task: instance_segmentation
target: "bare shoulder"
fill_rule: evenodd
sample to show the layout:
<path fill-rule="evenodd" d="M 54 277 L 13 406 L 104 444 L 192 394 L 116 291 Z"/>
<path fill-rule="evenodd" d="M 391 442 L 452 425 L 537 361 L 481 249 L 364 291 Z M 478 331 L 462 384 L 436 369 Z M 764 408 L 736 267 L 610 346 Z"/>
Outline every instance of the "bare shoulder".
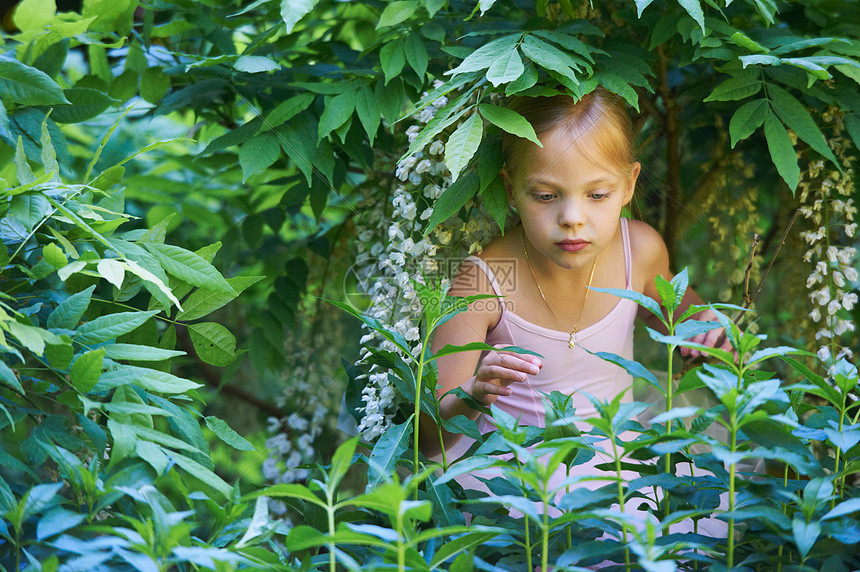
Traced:
<path fill-rule="evenodd" d="M 670 276 L 669 269 L 668 252 L 664 241 L 659 232 L 650 225 L 642 221 L 634 220 L 629 220 L 628 225 L 634 269 L 634 274 L 640 291 L 647 285 L 653 282 L 654 277 L 659 273 L 668 279 Z"/>

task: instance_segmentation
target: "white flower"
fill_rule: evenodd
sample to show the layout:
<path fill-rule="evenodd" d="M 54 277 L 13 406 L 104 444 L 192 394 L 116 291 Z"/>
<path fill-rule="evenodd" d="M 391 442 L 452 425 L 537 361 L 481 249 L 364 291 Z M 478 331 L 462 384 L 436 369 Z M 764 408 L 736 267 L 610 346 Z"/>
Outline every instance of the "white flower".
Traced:
<path fill-rule="evenodd" d="M 851 264 L 855 254 L 855 249 L 850 247 L 848 248 L 844 248 L 838 251 L 837 256 L 838 260 L 842 263 L 847 265 Z M 829 247 L 828 249 L 828 250 L 833 247 Z"/>
<path fill-rule="evenodd" d="M 829 349 L 827 346 L 823 346 L 818 350 L 817 354 L 820 360 L 826 363 L 829 359 L 831 354 Z"/>
<path fill-rule="evenodd" d="M 858 280 L 858 272 L 856 268 L 850 267 L 846 269 L 844 274 L 847 280 L 853 283 Z"/>
<path fill-rule="evenodd" d="M 813 321 L 818 322 L 821 320 L 821 314 L 819 309 L 818 308 L 814 308 L 809 314 L 809 316 Z"/>
<path fill-rule="evenodd" d="M 858 300 L 858 295 L 855 293 L 850 293 L 845 295 L 842 299 L 842 305 L 846 310 L 851 311 Z"/>
<path fill-rule="evenodd" d="M 816 283 L 820 282 L 822 278 L 820 274 L 815 270 L 808 278 L 806 284 L 806 288 L 809 289 L 813 287 Z"/>
<path fill-rule="evenodd" d="M 857 227 L 857 223 L 853 223 L 846 225 L 844 229 L 847 236 L 853 238 L 856 232 Z"/>
<path fill-rule="evenodd" d="M 423 123 L 427 123 L 428 122 L 435 117 L 437 110 L 433 105 L 429 105 L 420 112 L 418 116 L 418 120 Z"/>
<path fill-rule="evenodd" d="M 837 262 L 837 256 L 840 250 L 833 246 L 828 246 L 826 252 L 827 257 L 829 261 L 833 263 Z"/>
<path fill-rule="evenodd" d="M 411 125 L 406 131 L 406 133 L 409 143 L 412 143 L 418 135 L 420 131 L 420 127 L 417 125 Z"/>
<path fill-rule="evenodd" d="M 426 159 L 422 159 L 415 167 L 414 172 L 419 174 L 423 174 L 429 170 L 431 166 L 431 162 Z"/>
<path fill-rule="evenodd" d="M 833 315 L 840 310 L 841 306 L 840 302 L 837 300 L 833 300 L 828 304 L 827 309 L 827 311 L 829 315 Z"/>
<path fill-rule="evenodd" d="M 838 287 L 842 288 L 845 284 L 844 278 L 842 273 L 838 271 L 837 271 L 833 273 L 832 278 L 834 282 Z"/>
<path fill-rule="evenodd" d="M 431 217 L 433 212 L 433 207 L 429 207 L 422 211 L 420 215 L 420 220 L 427 220 Z"/>
<path fill-rule="evenodd" d="M 445 146 L 443 142 L 439 140 L 435 140 L 430 146 L 428 151 L 430 155 L 438 155 L 444 153 Z"/>

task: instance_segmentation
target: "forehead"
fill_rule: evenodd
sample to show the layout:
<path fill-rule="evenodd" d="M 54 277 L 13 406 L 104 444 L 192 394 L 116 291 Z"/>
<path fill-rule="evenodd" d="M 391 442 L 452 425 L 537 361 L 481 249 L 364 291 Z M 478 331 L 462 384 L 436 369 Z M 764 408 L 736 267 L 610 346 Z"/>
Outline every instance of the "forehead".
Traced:
<path fill-rule="evenodd" d="M 516 179 L 524 181 L 546 180 L 551 181 L 561 179 L 567 182 L 588 182 L 599 179 L 620 180 L 619 169 L 602 149 L 591 131 L 576 136 L 563 128 L 556 128 L 540 136 L 542 148 L 532 143 L 523 146 L 523 150 L 512 169 L 511 175 Z"/>

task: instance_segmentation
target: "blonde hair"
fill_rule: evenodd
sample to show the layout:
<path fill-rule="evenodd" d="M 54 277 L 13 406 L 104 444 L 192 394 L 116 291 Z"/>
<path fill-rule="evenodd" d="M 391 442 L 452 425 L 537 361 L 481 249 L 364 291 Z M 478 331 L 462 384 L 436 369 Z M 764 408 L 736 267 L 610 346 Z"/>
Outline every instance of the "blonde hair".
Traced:
<path fill-rule="evenodd" d="M 507 107 L 525 117 L 533 127 L 539 139 L 544 135 L 557 129 L 563 129 L 570 142 L 586 157 L 625 178 L 630 176 L 635 162 L 632 124 L 620 96 L 599 87 L 577 100 L 566 94 L 544 97 L 513 97 Z M 532 142 L 503 131 L 501 136 L 505 167 L 511 173 L 524 158 L 536 148 Z"/>

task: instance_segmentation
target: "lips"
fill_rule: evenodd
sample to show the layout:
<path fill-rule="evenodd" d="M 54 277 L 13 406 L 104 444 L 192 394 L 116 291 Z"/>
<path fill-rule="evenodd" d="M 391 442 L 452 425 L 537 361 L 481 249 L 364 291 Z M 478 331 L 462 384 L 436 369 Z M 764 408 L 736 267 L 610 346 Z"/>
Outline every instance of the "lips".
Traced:
<path fill-rule="evenodd" d="M 562 249 L 569 252 L 575 252 L 583 249 L 590 244 L 588 241 L 581 239 L 575 239 L 571 240 L 566 240 L 555 243 Z"/>

